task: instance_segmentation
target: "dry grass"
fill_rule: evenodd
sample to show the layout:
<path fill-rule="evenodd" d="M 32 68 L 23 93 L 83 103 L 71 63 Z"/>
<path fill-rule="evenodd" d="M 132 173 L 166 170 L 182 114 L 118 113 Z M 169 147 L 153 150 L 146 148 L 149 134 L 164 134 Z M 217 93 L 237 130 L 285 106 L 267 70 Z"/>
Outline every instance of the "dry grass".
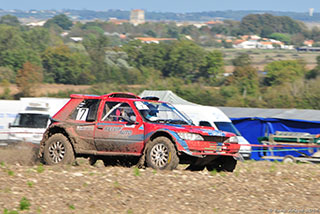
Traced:
<path fill-rule="evenodd" d="M 52 94 L 65 91 L 76 91 L 74 92 L 80 91 L 78 92 L 89 89 L 92 86 L 88 85 L 73 85 L 55 84 L 41 84 L 33 91 L 35 91 L 34 96 L 48 96 L 48 94 Z M 16 85 L 12 84 L 11 84 L 9 88 L 12 95 L 17 94 L 19 91 Z M 4 89 L 4 87 L 0 86 L 0 94 L 3 93 Z"/>

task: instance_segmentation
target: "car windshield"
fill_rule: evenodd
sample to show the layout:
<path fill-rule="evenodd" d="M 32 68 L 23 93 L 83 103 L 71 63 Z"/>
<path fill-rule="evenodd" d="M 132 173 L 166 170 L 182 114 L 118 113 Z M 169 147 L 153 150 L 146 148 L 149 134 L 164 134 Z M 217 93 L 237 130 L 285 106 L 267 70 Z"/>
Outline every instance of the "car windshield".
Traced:
<path fill-rule="evenodd" d="M 238 131 L 234 125 L 230 122 L 214 122 L 216 126 L 218 129 L 219 130 L 233 133 L 237 135 L 237 136 L 241 136 L 240 132 Z"/>
<path fill-rule="evenodd" d="M 175 108 L 171 105 L 167 103 L 154 102 L 142 101 L 136 101 L 135 104 L 136 107 L 139 111 L 142 117 L 146 120 L 150 122 L 161 123 L 182 124 L 188 125 L 192 125 L 192 122 L 180 112 Z"/>
<path fill-rule="evenodd" d="M 48 123 L 49 115 L 45 114 L 33 114 L 27 113 L 29 114 L 25 114 L 19 113 L 21 114 L 18 114 L 13 123 L 11 126 L 13 127 L 28 128 L 46 128 Z"/>

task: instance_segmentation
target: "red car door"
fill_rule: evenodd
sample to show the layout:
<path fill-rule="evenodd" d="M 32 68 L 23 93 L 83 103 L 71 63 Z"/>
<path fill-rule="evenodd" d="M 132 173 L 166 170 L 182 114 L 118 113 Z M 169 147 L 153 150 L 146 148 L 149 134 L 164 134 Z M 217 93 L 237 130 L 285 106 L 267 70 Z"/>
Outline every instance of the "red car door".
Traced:
<path fill-rule="evenodd" d="M 70 116 L 70 120 L 69 118 L 68 123 L 69 124 L 71 128 L 70 128 L 75 135 L 83 141 L 87 143 L 87 145 L 83 145 L 84 149 L 88 149 L 95 150 L 94 137 L 94 131 L 97 119 L 97 114 L 100 102 L 100 100 L 98 99 L 85 99 L 79 104 Z"/>
<path fill-rule="evenodd" d="M 96 147 L 100 151 L 112 152 L 116 153 L 137 155 L 141 154 L 144 144 L 144 127 L 141 119 L 139 119 L 133 109 L 130 103 L 124 102 L 115 102 L 105 101 L 103 112 L 95 130 L 95 138 L 94 138 Z"/>

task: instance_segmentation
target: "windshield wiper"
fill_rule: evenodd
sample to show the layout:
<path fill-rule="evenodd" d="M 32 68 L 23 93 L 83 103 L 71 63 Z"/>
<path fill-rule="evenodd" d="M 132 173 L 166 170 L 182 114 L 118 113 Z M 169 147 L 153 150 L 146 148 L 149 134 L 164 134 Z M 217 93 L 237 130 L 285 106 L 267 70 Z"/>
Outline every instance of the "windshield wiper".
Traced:
<path fill-rule="evenodd" d="M 187 125 L 189 124 L 185 121 L 181 120 L 171 120 L 170 123 L 175 124 L 182 124 Z"/>
<path fill-rule="evenodd" d="M 170 123 L 170 120 L 163 119 L 159 119 L 151 122 L 162 123 Z"/>

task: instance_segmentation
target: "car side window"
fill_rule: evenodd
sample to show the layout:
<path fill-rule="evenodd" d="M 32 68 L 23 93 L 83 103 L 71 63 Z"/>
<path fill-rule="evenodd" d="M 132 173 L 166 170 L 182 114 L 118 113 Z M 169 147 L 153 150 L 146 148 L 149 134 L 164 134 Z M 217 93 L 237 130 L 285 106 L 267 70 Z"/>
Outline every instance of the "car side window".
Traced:
<path fill-rule="evenodd" d="M 106 102 L 104 108 L 102 117 L 102 121 L 111 121 L 128 122 L 130 117 L 133 116 L 135 116 L 135 114 L 133 110 L 128 103 L 120 102 Z"/>
<path fill-rule="evenodd" d="M 96 121 L 97 117 L 98 107 L 99 109 L 100 100 L 96 99 L 86 99 L 88 100 L 84 100 L 78 105 L 70 116 L 70 119 L 81 121 L 92 122 Z"/>

